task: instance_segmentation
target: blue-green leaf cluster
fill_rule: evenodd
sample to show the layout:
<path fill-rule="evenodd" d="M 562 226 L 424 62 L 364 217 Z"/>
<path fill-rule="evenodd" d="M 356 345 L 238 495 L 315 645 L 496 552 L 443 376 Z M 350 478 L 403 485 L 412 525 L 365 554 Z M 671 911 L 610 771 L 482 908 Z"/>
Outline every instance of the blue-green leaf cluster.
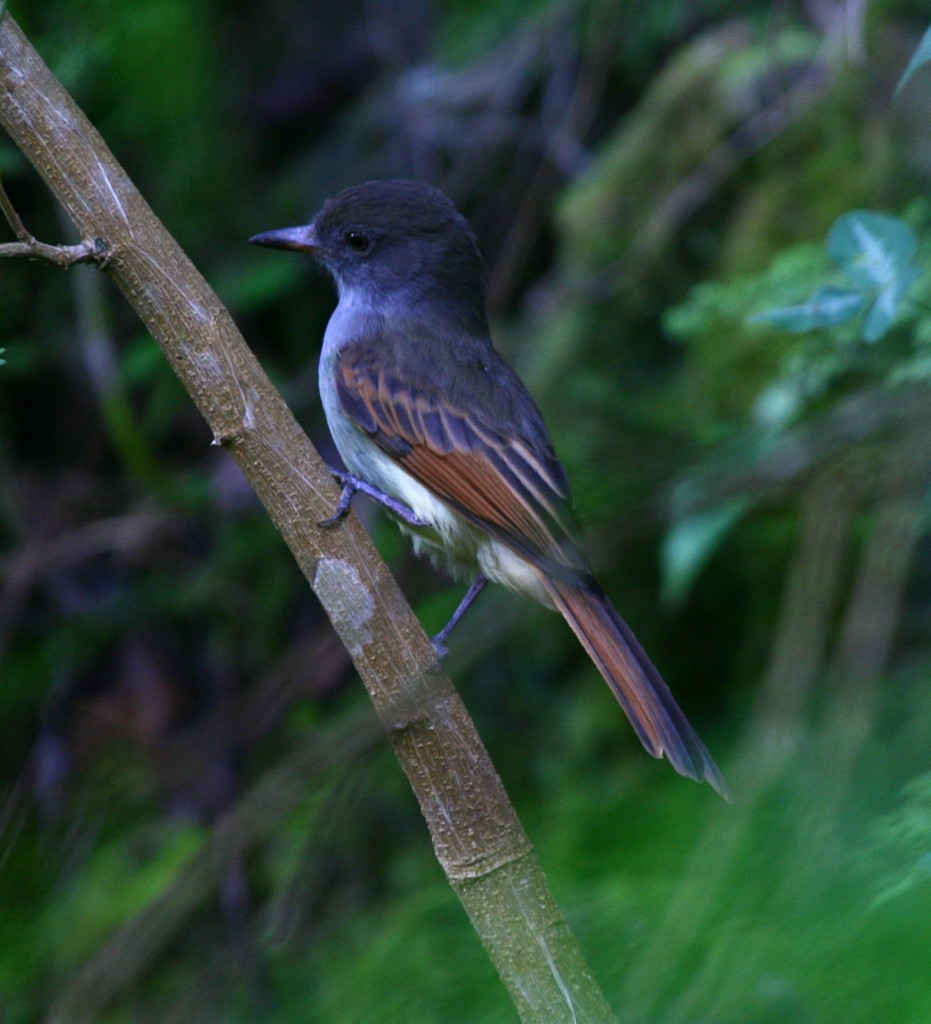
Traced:
<path fill-rule="evenodd" d="M 878 341 L 888 332 L 898 313 L 902 299 L 922 273 L 922 268 L 915 261 L 918 245 L 914 232 L 906 223 L 898 218 L 866 210 L 857 210 L 844 214 L 834 223 L 827 237 L 826 254 L 844 277 L 843 285 L 819 285 L 802 304 L 774 308 L 760 312 L 751 317 L 751 322 L 764 323 L 795 333 L 831 328 L 847 323 L 861 312 L 865 313 L 860 330 L 861 338 L 868 342 Z"/>

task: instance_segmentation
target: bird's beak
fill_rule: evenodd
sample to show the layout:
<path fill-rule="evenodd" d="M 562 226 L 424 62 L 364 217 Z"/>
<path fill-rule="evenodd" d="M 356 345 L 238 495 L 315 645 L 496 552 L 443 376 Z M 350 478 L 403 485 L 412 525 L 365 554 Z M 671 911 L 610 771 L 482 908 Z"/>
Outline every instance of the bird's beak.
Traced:
<path fill-rule="evenodd" d="M 319 251 L 320 245 L 314 226 L 310 224 L 305 226 L 285 228 L 258 234 L 249 239 L 250 243 L 261 246 L 291 250 L 313 254 Z"/>

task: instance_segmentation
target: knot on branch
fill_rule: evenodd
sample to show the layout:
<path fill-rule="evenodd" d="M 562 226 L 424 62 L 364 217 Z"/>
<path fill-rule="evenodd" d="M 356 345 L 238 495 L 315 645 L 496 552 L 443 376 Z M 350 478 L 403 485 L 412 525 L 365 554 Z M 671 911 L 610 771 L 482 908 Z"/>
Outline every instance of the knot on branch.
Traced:
<path fill-rule="evenodd" d="M 249 424 L 244 423 L 239 426 L 232 429 L 215 432 L 210 445 L 230 449 L 234 448 L 240 444 L 245 440 L 251 429 Z"/>

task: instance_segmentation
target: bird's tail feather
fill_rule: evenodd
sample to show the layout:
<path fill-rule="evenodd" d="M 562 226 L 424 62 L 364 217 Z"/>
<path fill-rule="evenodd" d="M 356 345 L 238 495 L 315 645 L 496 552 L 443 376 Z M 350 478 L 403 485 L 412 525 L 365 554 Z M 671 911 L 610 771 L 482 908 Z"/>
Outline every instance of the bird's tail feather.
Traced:
<path fill-rule="evenodd" d="M 558 608 L 608 683 L 648 752 L 657 757 L 665 756 L 679 773 L 698 781 L 706 780 L 726 799 L 730 799 L 724 779 L 704 745 L 676 703 L 669 689 L 630 629 L 600 590 L 576 586 L 540 573 L 540 578 Z"/>

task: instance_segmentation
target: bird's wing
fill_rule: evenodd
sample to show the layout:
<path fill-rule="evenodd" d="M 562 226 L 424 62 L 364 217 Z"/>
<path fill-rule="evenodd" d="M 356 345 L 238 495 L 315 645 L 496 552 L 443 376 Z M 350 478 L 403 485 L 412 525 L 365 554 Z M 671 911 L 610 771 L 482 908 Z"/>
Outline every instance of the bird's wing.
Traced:
<path fill-rule="evenodd" d="M 536 407 L 517 377 L 502 360 L 492 367 L 475 360 L 457 366 L 446 387 L 437 383 L 437 374 L 398 371 L 397 364 L 378 345 L 346 345 L 336 363 L 336 387 L 342 406 L 353 422 L 415 479 L 468 520 L 482 528 L 540 568 L 576 585 L 589 580 L 587 563 L 579 545 L 566 475 L 554 452 Z M 491 390 L 507 386 L 507 393 L 500 408 L 510 411 L 505 419 L 520 426 L 513 430 L 502 429 L 487 413 L 496 403 L 480 401 Z M 463 375 L 476 374 L 472 381 L 465 381 Z M 462 400 L 466 390 L 474 400 Z"/>

